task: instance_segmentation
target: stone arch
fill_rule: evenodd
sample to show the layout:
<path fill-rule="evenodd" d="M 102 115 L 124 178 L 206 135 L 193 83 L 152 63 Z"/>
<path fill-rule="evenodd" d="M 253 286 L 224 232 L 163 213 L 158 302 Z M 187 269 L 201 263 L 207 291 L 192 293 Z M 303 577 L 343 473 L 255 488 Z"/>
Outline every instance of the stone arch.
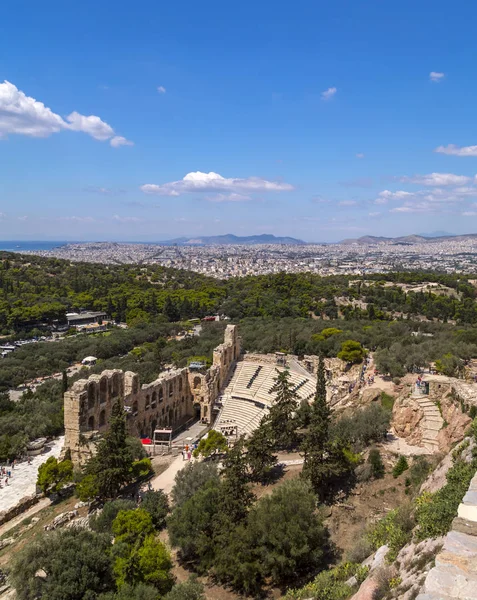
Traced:
<path fill-rule="evenodd" d="M 93 409 L 96 401 L 96 387 L 94 382 L 90 382 L 88 385 L 88 410 Z"/>
<path fill-rule="evenodd" d="M 170 381 L 169 384 L 169 391 L 168 393 L 170 399 L 173 396 L 174 392 L 174 381 Z"/>
<path fill-rule="evenodd" d="M 164 393 L 162 385 L 159 389 L 159 403 L 163 402 L 164 398 Z"/>
<path fill-rule="evenodd" d="M 104 409 L 102 410 L 101 411 L 99 417 L 99 427 L 102 427 L 106 425 L 106 414 Z"/>
<path fill-rule="evenodd" d="M 157 392 L 154 390 L 152 394 L 152 408 L 155 408 L 157 404 Z"/>
<path fill-rule="evenodd" d="M 118 397 L 120 394 L 120 387 L 121 389 L 120 381 L 120 377 L 119 373 L 114 373 L 112 379 L 112 391 L 113 397 Z"/>
<path fill-rule="evenodd" d="M 88 430 L 90 431 L 94 431 L 95 429 L 95 419 L 93 415 L 91 415 L 88 420 Z"/>
<path fill-rule="evenodd" d="M 135 417 L 138 413 L 138 403 L 136 399 L 133 403 L 132 408 L 133 417 L 134 415 Z"/>
<path fill-rule="evenodd" d="M 148 410 L 150 408 L 151 404 L 150 395 L 148 394 L 146 395 L 145 404 L 145 410 Z"/>
<path fill-rule="evenodd" d="M 100 403 L 104 403 L 107 401 L 108 395 L 108 381 L 106 377 L 102 377 L 100 381 Z"/>
<path fill-rule="evenodd" d="M 202 379 L 201 381 L 201 377 L 197 376 L 195 376 L 193 382 L 193 387 L 194 389 L 198 389 L 201 385 Z"/>
<path fill-rule="evenodd" d="M 132 392 L 133 394 L 137 394 L 139 387 L 138 377 L 136 376 L 134 376 L 132 383 Z"/>

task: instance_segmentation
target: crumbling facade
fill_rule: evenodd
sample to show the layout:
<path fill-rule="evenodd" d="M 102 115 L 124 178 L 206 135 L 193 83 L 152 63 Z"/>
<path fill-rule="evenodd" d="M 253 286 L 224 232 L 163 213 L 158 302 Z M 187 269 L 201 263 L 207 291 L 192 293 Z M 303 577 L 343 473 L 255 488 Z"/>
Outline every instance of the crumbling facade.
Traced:
<path fill-rule="evenodd" d="M 154 381 L 148 384 L 140 385 L 138 374 L 116 370 L 107 370 L 98 375 L 92 375 L 87 379 L 78 380 L 64 396 L 65 450 L 69 449 L 74 463 L 81 463 L 91 455 L 91 441 L 107 429 L 113 405 L 118 399 L 123 403 L 127 416 L 127 424 L 130 435 L 138 437 L 152 437 L 155 428 L 169 428 L 174 431 L 195 417 L 199 418 L 205 423 L 212 423 L 214 416 L 214 404 L 226 384 L 232 367 L 240 354 L 240 343 L 236 326 L 228 325 L 225 331 L 224 342 L 213 351 L 213 365 L 209 369 L 193 370 L 185 368 L 163 373 Z"/>

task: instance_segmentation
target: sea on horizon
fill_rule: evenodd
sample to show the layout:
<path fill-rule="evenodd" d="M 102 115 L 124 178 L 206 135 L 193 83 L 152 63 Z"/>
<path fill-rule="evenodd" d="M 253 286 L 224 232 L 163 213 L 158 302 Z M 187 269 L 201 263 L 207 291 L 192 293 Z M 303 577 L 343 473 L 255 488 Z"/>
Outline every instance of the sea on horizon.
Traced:
<path fill-rule="evenodd" d="M 6 240 L 4 241 L 0 240 L 0 251 L 17 252 L 34 251 L 51 250 L 67 244 L 69 242 L 63 241 L 24 241 Z"/>

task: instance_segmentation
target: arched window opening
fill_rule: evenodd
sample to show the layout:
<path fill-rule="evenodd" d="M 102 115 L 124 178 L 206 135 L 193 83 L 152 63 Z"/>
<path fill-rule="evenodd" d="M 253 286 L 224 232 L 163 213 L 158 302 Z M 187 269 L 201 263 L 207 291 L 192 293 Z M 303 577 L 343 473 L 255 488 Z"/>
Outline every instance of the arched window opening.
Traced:
<path fill-rule="evenodd" d="M 100 403 L 104 403 L 107 401 L 108 393 L 108 382 L 106 378 L 105 377 L 101 379 L 100 384 Z"/>
<path fill-rule="evenodd" d="M 94 431 L 95 429 L 95 421 L 94 416 L 90 416 L 88 420 L 88 430 L 90 431 Z"/>
<path fill-rule="evenodd" d="M 100 412 L 99 419 L 99 427 L 102 427 L 106 425 L 106 419 L 105 410 L 103 410 Z"/>
<path fill-rule="evenodd" d="M 201 385 L 201 378 L 199 376 L 195 376 L 197 377 L 194 377 L 193 384 L 194 389 L 198 389 Z"/>
<path fill-rule="evenodd" d="M 90 409 L 94 408 L 96 397 L 96 392 L 95 385 L 92 381 L 88 386 L 88 409 Z"/>

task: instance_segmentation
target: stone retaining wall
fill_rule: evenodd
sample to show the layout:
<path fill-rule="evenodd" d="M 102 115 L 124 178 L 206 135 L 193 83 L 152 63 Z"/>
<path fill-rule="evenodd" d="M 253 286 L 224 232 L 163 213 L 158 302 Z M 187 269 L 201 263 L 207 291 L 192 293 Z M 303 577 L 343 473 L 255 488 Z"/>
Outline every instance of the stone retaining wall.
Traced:
<path fill-rule="evenodd" d="M 421 593 L 416 600 L 452 600 L 456 599 L 477 600 L 477 472 L 472 480 L 468 491 L 459 506 L 458 515 L 453 522 L 451 531 L 446 535 L 442 552 L 436 556 L 435 566 L 427 576 Z"/>

